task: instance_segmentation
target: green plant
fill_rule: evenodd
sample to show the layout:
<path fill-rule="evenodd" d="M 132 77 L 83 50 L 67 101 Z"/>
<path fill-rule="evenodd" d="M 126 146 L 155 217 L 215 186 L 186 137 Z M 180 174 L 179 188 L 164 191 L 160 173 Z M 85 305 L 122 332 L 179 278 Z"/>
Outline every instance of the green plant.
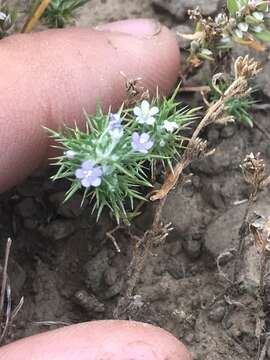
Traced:
<path fill-rule="evenodd" d="M 64 28 L 65 26 L 73 23 L 76 17 L 76 11 L 81 7 L 86 4 L 89 0 L 51 0 L 49 5 L 43 14 L 42 18 L 47 25 L 52 28 Z"/>
<path fill-rule="evenodd" d="M 189 61 L 195 67 L 199 66 L 203 60 L 214 60 L 230 50 L 236 43 L 254 48 L 259 51 L 265 50 L 263 43 L 270 41 L 270 31 L 268 31 L 269 19 L 269 8 L 268 1 L 252 0 L 227 0 L 227 9 L 220 13 L 214 18 L 209 17 L 205 18 L 201 15 L 199 8 L 189 11 L 190 18 L 195 21 L 195 34 L 182 34 L 183 37 L 191 40 Z"/>
<path fill-rule="evenodd" d="M 132 109 L 125 109 L 121 107 L 117 113 L 103 113 L 99 105 L 94 116 L 86 115 L 86 131 L 80 130 L 77 126 L 73 129 L 66 127 L 63 134 L 49 129 L 50 134 L 58 144 L 54 146 L 63 153 L 54 159 L 59 169 L 53 179 L 68 178 L 71 182 L 71 186 L 66 195 L 66 201 L 77 191 L 83 189 L 83 201 L 89 197 L 93 205 L 93 211 L 97 210 L 97 218 L 99 218 L 104 207 L 108 207 L 118 222 L 121 220 L 128 221 L 129 215 L 126 209 L 131 210 L 133 209 L 135 199 L 144 200 L 140 187 L 151 187 L 149 176 L 150 168 L 154 169 L 158 162 L 165 167 L 172 167 L 174 162 L 179 158 L 182 147 L 183 137 L 180 132 L 185 127 L 195 118 L 196 109 L 181 108 L 175 98 L 178 88 L 170 99 L 164 99 L 156 96 L 150 104 L 146 99 Z"/>
<path fill-rule="evenodd" d="M 225 102 L 225 109 L 224 113 L 226 118 L 230 118 L 236 121 L 248 126 L 253 127 L 253 117 L 251 113 L 251 106 L 257 102 L 252 99 L 252 93 L 256 92 L 251 86 L 249 90 L 244 96 L 240 97 L 235 97 L 226 101 Z M 210 101 L 216 101 L 221 95 L 225 93 L 230 83 L 229 79 L 224 79 L 224 78 L 219 81 L 219 84 L 214 86 L 211 83 L 211 91 L 208 97 Z"/>

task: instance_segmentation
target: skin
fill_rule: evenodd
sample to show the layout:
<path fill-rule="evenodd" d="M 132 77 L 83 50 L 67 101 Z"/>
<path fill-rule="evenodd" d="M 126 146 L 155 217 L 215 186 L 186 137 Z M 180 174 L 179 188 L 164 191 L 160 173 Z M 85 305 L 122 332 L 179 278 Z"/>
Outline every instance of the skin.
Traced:
<path fill-rule="evenodd" d="M 175 84 L 179 68 L 179 50 L 174 36 L 167 28 L 153 21 L 147 20 L 128 20 L 102 26 L 98 29 L 78 28 L 45 31 L 38 33 L 11 36 L 1 41 L 0 54 L 0 94 L 0 145 L 5 150 L 0 152 L 0 193 L 21 181 L 35 170 L 45 164 L 48 158 L 48 135 L 42 126 L 58 129 L 65 123 L 71 125 L 76 121 L 82 126 L 84 120 L 83 109 L 90 113 L 95 112 L 97 98 L 106 110 L 111 104 L 114 110 L 120 105 L 125 97 L 125 80 L 119 71 L 123 71 L 129 79 L 143 78 L 142 85 L 153 91 L 158 87 L 165 95 Z"/>
<path fill-rule="evenodd" d="M 95 321 L 71 326 L 31 337 L 31 347 L 29 338 L 23 339 L 0 349 L 0 360 L 68 360 L 153 360 L 191 360 L 191 357 L 185 348 L 183 344 L 170 334 L 160 328 L 139 322 L 114 320 L 109 320 L 105 321 Z"/>
<path fill-rule="evenodd" d="M 80 127 L 84 124 L 83 109 L 90 113 L 94 113 L 97 99 L 106 110 L 111 105 L 115 111 L 125 98 L 125 80 L 120 74 L 120 70 L 130 79 L 143 78 L 142 85 L 154 92 L 157 86 L 162 94 L 167 94 L 176 83 L 180 60 L 178 47 L 174 36 L 167 28 L 151 20 L 141 19 L 124 21 L 103 25 L 96 29 L 75 29 L 53 30 L 32 34 L 11 36 L 1 41 L 0 52 L 1 65 L 0 70 L 0 142 L 1 146 L 0 159 L 0 193 L 17 184 L 37 169 L 47 164 L 49 152 L 49 138 L 43 126 L 59 130 L 65 123 L 72 126 L 76 122 Z M 191 360 L 190 356 L 182 344 L 172 336 L 160 329 L 141 323 L 114 321 L 102 321 L 75 325 L 21 340 L 0 348 L 0 360 L 64 360 L 69 359 L 94 360 Z"/>

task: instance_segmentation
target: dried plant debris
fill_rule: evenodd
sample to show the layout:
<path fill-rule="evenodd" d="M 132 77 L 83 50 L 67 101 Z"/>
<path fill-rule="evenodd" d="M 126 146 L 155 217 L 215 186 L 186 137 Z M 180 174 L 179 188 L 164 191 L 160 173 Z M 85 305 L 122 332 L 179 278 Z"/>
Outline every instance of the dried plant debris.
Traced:
<path fill-rule="evenodd" d="M 151 198 L 152 201 L 159 200 L 165 198 L 171 189 L 175 186 L 183 171 L 191 162 L 199 157 L 212 154 L 206 150 L 206 143 L 201 141 L 198 137 L 203 128 L 214 123 L 223 123 L 228 121 L 228 116 L 224 116 L 227 101 L 235 98 L 240 99 L 247 96 L 251 90 L 249 86 L 249 80 L 255 76 L 261 69 L 260 65 L 255 60 L 251 59 L 247 56 L 244 57 L 240 57 L 235 61 L 234 68 L 234 79 L 225 91 L 224 93 L 218 90 L 220 94 L 219 99 L 210 103 L 205 115 L 198 125 L 195 129 L 181 158 L 181 161 L 175 165 L 174 169 L 168 174 L 164 183 L 160 190 L 155 191 L 155 193 Z M 216 88 L 216 84 L 218 79 L 224 76 L 221 72 L 213 76 L 212 82 L 212 86 Z"/>
<path fill-rule="evenodd" d="M 265 160 L 260 157 L 260 153 L 257 153 L 255 156 L 252 152 L 251 154 L 247 155 L 244 160 L 241 166 L 243 173 L 244 178 L 246 182 L 252 186 L 252 193 L 253 197 L 255 197 L 258 191 L 263 189 L 264 188 L 269 185 L 270 181 L 270 176 L 265 172 L 266 167 Z"/>
<path fill-rule="evenodd" d="M 12 324 L 18 313 L 23 305 L 24 300 L 23 296 L 17 305 L 12 311 L 11 287 L 7 271 L 12 240 L 8 238 L 6 245 L 5 257 L 3 267 L 0 267 L 1 284 L 0 299 L 0 345 L 4 343 L 8 334 Z"/>

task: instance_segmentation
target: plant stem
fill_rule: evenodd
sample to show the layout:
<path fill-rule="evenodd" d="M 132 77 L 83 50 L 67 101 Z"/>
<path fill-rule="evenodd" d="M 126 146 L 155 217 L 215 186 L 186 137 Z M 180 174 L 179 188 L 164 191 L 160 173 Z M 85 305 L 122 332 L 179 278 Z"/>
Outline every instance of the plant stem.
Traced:
<path fill-rule="evenodd" d="M 42 0 L 40 4 L 38 4 L 34 12 L 26 22 L 22 30 L 22 33 L 30 33 L 38 22 L 41 17 L 50 3 L 52 1 L 50 0 Z"/>

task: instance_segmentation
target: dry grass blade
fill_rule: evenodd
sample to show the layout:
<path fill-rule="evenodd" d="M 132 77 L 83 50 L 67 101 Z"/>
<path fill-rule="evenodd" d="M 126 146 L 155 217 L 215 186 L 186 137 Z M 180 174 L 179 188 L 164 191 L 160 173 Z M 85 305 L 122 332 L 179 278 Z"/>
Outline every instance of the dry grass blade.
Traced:
<path fill-rule="evenodd" d="M 42 0 L 41 3 L 38 4 L 34 12 L 31 16 L 26 22 L 22 30 L 22 33 L 27 33 L 31 32 L 45 11 L 49 4 L 50 4 L 51 0 Z"/>
<path fill-rule="evenodd" d="M 6 306 L 5 317 L 5 321 L 3 327 L 3 328 L 0 339 L 0 345 L 2 344 L 6 336 L 10 325 L 11 311 L 11 290 L 10 285 L 8 280 L 6 288 L 6 301 L 7 305 Z"/>
<path fill-rule="evenodd" d="M 12 242 L 11 238 L 8 238 L 6 245 L 6 248 L 4 261 L 4 265 L 2 273 L 1 296 L 0 294 L 0 322 L 2 321 L 3 315 L 4 302 L 5 298 L 6 289 L 8 278 L 7 273 L 8 263 Z"/>
<path fill-rule="evenodd" d="M 6 245 L 4 264 L 2 271 L 2 277 L 0 305 L 0 325 L 1 329 L 0 340 L 0 346 L 4 341 L 9 329 L 21 308 L 24 302 L 23 296 L 20 301 L 13 311 L 12 310 L 11 288 L 9 280 L 7 271 L 8 267 L 8 264 L 12 242 L 11 238 L 8 238 Z"/>

